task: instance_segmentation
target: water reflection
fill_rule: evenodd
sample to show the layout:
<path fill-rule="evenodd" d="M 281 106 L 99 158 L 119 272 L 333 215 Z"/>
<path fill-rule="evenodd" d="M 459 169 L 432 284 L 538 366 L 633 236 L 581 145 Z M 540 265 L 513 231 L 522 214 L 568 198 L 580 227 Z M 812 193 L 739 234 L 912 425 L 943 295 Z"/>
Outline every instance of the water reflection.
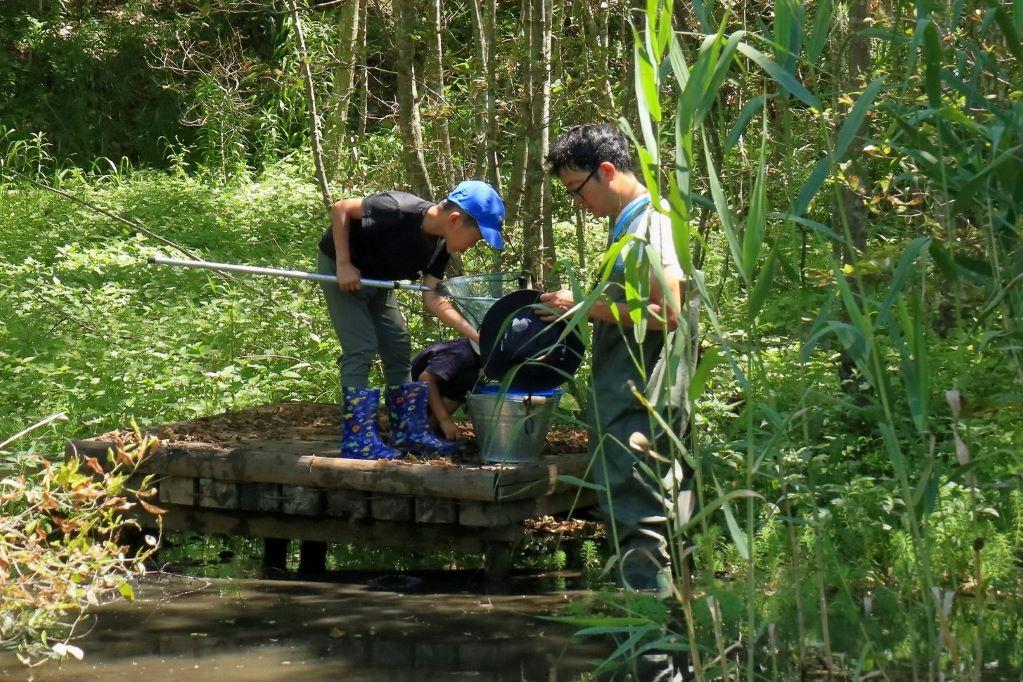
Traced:
<path fill-rule="evenodd" d="M 610 651 L 595 641 L 568 642 L 574 628 L 536 618 L 561 611 L 575 595 L 563 593 L 522 596 L 438 591 L 426 575 L 413 593 L 383 592 L 378 585 L 246 580 L 208 580 L 153 575 L 137 588 L 138 600 L 135 604 L 118 603 L 98 609 L 95 625 L 85 638 L 74 642 L 87 652 L 83 662 L 70 661 L 61 668 L 50 664 L 32 674 L 10 657 L 0 658 L 0 675 L 5 679 L 73 680 L 280 680 L 284 679 L 405 680 L 535 680 L 549 682 L 574 679 L 593 668 Z"/>

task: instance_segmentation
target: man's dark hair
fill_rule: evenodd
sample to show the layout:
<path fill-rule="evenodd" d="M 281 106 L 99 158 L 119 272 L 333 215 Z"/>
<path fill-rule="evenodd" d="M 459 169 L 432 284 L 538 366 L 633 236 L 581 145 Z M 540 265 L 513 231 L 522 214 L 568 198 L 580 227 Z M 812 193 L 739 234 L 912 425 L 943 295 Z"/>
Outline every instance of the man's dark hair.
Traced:
<path fill-rule="evenodd" d="M 620 171 L 633 172 L 633 164 L 630 145 L 625 135 L 615 126 L 607 124 L 588 124 L 574 126 L 567 129 L 552 147 L 545 160 L 552 175 L 556 175 L 564 168 L 580 171 L 593 171 L 603 162 L 610 162 Z"/>
<path fill-rule="evenodd" d="M 461 216 L 462 220 L 466 222 L 471 227 L 478 227 L 477 220 L 458 204 L 446 198 L 439 201 L 440 210 L 446 213 L 449 213 L 457 211 Z"/>

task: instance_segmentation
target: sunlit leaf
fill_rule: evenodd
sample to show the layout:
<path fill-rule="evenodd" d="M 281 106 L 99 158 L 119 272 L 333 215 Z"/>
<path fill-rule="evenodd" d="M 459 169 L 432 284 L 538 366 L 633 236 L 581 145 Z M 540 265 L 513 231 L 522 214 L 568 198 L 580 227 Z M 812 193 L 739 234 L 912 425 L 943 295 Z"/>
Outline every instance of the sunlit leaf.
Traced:
<path fill-rule="evenodd" d="M 746 43 L 738 44 L 738 50 L 753 61 L 772 77 L 777 83 L 794 96 L 814 108 L 820 110 L 822 106 L 818 98 L 811 93 L 806 88 L 794 75 L 785 70 L 773 60 L 767 57 L 757 49 Z"/>

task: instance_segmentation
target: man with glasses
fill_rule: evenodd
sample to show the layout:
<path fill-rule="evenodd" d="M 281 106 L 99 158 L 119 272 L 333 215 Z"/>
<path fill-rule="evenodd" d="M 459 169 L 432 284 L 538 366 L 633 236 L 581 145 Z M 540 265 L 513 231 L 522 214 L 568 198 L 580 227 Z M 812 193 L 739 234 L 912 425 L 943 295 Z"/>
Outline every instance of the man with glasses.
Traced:
<path fill-rule="evenodd" d="M 546 160 L 551 174 L 561 181 L 576 205 L 599 217 L 613 219 L 607 247 L 630 235 L 607 280 L 599 282 L 604 294 L 586 312 L 592 325 L 592 371 L 588 403 L 589 445 L 595 481 L 605 492 L 598 493 L 601 510 L 609 526 L 608 537 L 617 544 L 619 580 L 625 587 L 664 594 L 669 588 L 670 574 L 664 518 L 668 512 L 659 480 L 644 472 L 659 466 L 628 445 L 639 433 L 658 453 L 671 453 L 655 418 L 632 393 L 632 389 L 645 392 L 678 434 L 684 429 L 685 403 L 674 390 L 674 405 L 668 405 L 654 385 L 664 386 L 665 342 L 679 325 L 684 275 L 677 256 L 669 217 L 651 207 L 650 194 L 634 174 L 629 140 L 611 125 L 584 125 L 569 129 L 554 145 Z M 626 298 L 627 270 L 631 279 L 644 278 L 649 282 L 627 282 L 635 288 L 650 291 L 645 303 L 646 335 L 636 335 Z M 570 290 L 544 293 L 539 300 L 550 309 L 546 321 L 566 314 L 576 303 Z M 645 250 L 648 244 L 659 256 L 665 287 L 659 280 Z M 686 379 L 672 376 L 673 389 L 680 389 Z"/>

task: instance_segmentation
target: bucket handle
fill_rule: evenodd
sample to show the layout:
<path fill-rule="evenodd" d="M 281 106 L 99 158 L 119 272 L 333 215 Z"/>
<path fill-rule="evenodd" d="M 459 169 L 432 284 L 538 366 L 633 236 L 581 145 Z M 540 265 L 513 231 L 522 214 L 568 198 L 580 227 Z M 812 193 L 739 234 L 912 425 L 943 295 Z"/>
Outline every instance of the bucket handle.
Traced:
<path fill-rule="evenodd" d="M 523 433 L 526 435 L 532 435 L 536 427 L 531 414 L 529 414 L 529 409 L 535 405 L 542 405 L 547 402 L 547 398 L 544 396 L 530 394 L 524 399 L 523 403 L 527 412 L 523 426 Z"/>

